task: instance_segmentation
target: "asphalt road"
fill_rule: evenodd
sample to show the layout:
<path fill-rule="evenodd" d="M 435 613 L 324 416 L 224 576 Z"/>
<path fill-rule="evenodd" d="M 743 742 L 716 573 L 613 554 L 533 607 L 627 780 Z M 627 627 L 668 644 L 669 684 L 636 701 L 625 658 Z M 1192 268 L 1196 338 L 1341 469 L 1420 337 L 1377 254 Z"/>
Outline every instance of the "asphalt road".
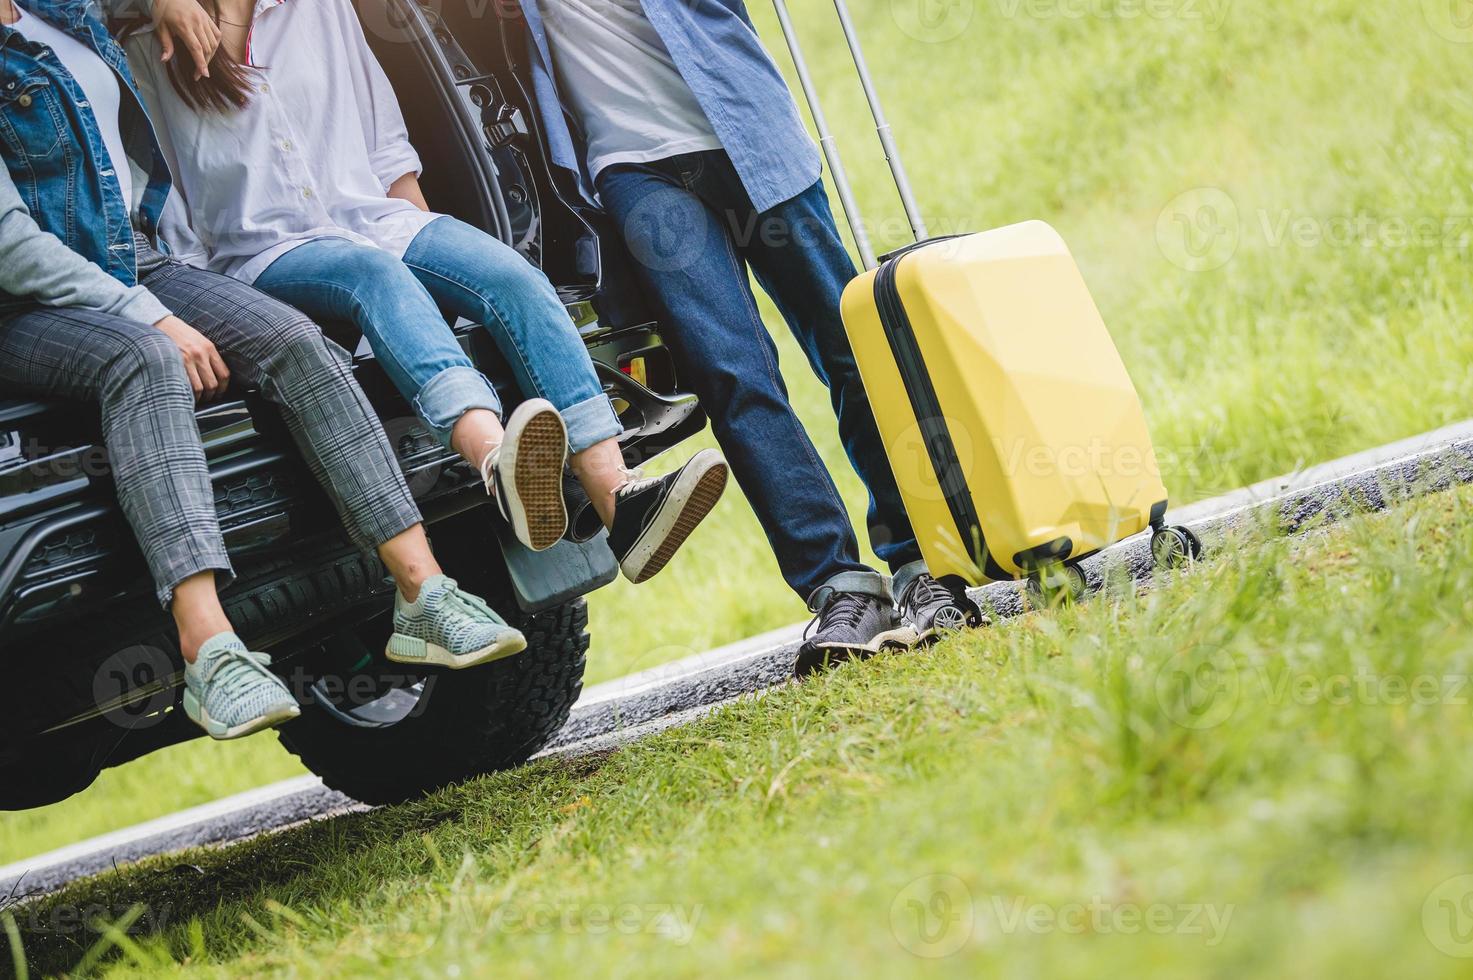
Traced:
<path fill-rule="evenodd" d="M 1285 533 L 1296 534 L 1356 510 L 1379 510 L 1415 497 L 1473 481 L 1473 420 L 1314 467 L 1169 512 L 1168 523 L 1190 525 L 1210 552 L 1226 533 L 1245 522 L 1276 520 Z M 789 680 L 804 625 L 796 625 L 587 689 L 563 729 L 541 755 L 574 755 L 629 743 L 652 732 L 688 722 L 733 699 Z M 363 806 L 323 786 L 316 778 L 306 775 L 0 867 L 0 897 L 43 894 L 76 879 L 147 857 L 197 846 L 224 844 L 312 819 L 325 819 Z M 1122 571 L 1141 584 L 1152 578 L 1148 535 L 1138 535 L 1083 563 L 1094 583 Z M 995 618 L 1013 617 L 1027 610 L 1018 583 L 1002 583 L 973 591 Z"/>

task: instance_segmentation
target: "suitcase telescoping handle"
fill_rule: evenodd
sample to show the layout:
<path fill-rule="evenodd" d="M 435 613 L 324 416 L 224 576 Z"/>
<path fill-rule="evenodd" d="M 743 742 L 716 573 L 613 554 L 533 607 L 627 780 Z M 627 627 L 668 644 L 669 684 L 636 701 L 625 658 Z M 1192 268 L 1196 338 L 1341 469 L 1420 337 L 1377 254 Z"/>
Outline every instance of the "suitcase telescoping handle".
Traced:
<path fill-rule="evenodd" d="M 829 128 L 785 1 L 772 0 L 794 64 L 799 81 L 819 135 L 819 142 L 865 268 L 872 269 L 877 265 L 876 257 L 835 142 Z M 877 132 L 916 242 L 927 239 L 928 234 L 873 82 L 845 0 L 833 0 L 836 11 L 875 123 Z"/>

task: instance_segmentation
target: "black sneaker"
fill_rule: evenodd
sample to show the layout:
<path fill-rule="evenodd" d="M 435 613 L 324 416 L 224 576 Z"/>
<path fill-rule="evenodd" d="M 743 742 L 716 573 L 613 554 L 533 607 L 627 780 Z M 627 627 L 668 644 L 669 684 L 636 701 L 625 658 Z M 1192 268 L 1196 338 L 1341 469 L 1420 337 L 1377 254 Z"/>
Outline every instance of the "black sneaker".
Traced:
<path fill-rule="evenodd" d="M 937 639 L 944 633 L 978 627 L 988 622 L 980 607 L 967 595 L 964 585 L 936 579 L 929 574 L 921 574 L 909 584 L 899 598 L 899 611 L 917 630 L 920 643 L 928 643 Z"/>
<path fill-rule="evenodd" d="M 795 677 L 804 677 L 844 661 L 866 659 L 886 649 L 908 649 L 917 642 L 917 631 L 904 620 L 888 600 L 864 593 L 831 591 L 816 610 L 817 616 L 809 628 L 795 664 Z"/>
<path fill-rule="evenodd" d="M 728 478 L 728 466 L 720 452 L 708 449 L 698 453 L 680 469 L 666 476 L 630 482 L 616 492 L 614 524 L 609 533 L 609 543 L 626 578 L 637 584 L 648 580 L 665 566 L 699 523 L 708 515 L 722 495 Z"/>
<path fill-rule="evenodd" d="M 569 525 L 563 494 L 563 472 L 568 453 L 567 433 L 563 419 L 551 403 L 543 399 L 529 399 L 518 406 L 506 422 L 503 442 L 483 459 L 481 474 L 486 487 L 519 541 L 533 551 L 542 551 L 554 546 L 564 535 Z"/>

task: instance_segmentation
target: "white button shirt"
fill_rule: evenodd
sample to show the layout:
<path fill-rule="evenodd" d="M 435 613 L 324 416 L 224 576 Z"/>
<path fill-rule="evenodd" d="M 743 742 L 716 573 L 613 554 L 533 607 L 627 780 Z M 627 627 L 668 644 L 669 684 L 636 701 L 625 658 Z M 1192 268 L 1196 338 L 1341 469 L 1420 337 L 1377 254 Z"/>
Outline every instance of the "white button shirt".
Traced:
<path fill-rule="evenodd" d="M 288 250 L 315 239 L 334 236 L 379 247 L 401 257 L 419 230 L 438 216 L 386 195 L 387 188 L 404 174 L 421 172 L 420 159 L 410 143 L 395 92 L 370 49 L 350 0 L 257 0 L 247 56 L 255 86 L 249 106 L 241 110 L 197 112 L 184 103 L 169 81 L 153 32 L 145 30 L 127 40 L 129 59 L 176 183 L 161 220 L 160 233 L 175 258 L 250 282 Z"/>

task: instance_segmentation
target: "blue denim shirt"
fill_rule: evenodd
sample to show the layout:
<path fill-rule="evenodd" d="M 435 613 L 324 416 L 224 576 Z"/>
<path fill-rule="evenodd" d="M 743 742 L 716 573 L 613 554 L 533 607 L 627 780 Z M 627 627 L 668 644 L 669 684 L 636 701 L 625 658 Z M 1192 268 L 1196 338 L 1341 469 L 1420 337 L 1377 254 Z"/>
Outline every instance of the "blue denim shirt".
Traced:
<path fill-rule="evenodd" d="M 108 156 L 97 121 L 79 85 L 49 48 L 31 41 L 11 27 L 0 25 L 0 154 L 23 203 L 38 226 L 127 286 L 137 283 L 132 202 L 122 200 L 121 185 L 115 176 L 104 176 Z M 120 126 L 127 157 L 148 176 L 136 217 L 139 230 L 153 237 L 171 184 L 168 167 L 158 145 L 125 56 L 91 6 L 83 0 L 27 0 L 26 12 L 44 19 L 94 50 L 118 75 L 122 84 Z M 0 291 L 0 310 L 25 305 L 31 300 Z"/>
<path fill-rule="evenodd" d="M 817 147 L 807 133 L 785 81 L 762 45 L 742 0 L 642 0 L 643 10 L 666 46 L 731 159 L 755 208 L 761 212 L 796 196 L 817 182 L 822 168 Z M 554 163 L 577 174 L 585 194 L 591 197 L 583 156 L 558 96 L 552 60 L 537 0 L 520 0 L 532 40 L 534 88 Z"/>

